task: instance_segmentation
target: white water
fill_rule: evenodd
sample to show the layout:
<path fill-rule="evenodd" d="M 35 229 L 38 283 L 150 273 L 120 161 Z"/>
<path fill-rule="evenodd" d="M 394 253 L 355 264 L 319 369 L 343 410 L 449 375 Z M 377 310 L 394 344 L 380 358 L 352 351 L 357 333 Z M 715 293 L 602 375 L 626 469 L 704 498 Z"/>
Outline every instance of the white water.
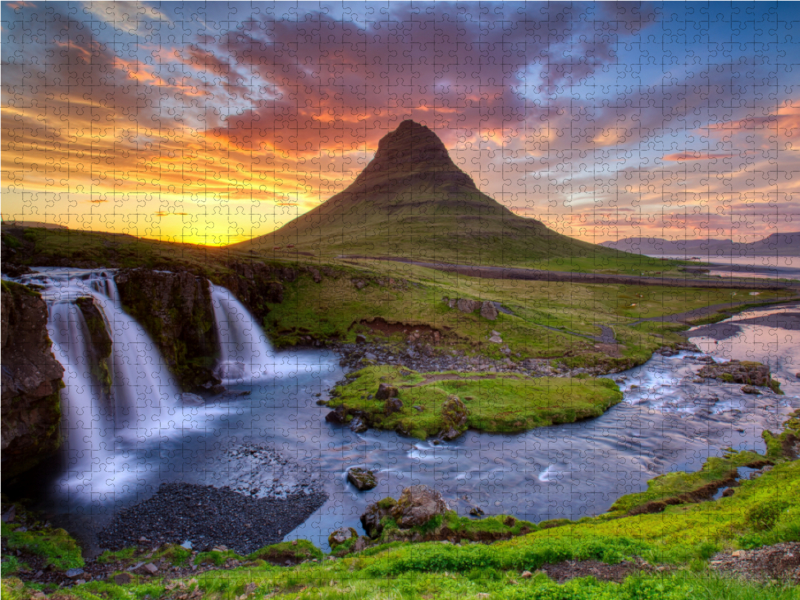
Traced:
<path fill-rule="evenodd" d="M 179 390 L 152 341 L 141 326 L 122 310 L 112 272 L 48 268 L 22 278 L 23 283 L 38 285 L 48 306 L 48 332 L 53 342 L 54 355 L 65 369 L 63 379 L 65 386 L 61 392 L 63 451 L 69 467 L 63 483 L 67 493 L 88 486 L 97 489 L 101 479 L 108 479 L 109 472 L 115 476 L 108 484 L 108 490 L 130 478 L 118 476 L 129 469 L 127 465 L 116 465 L 117 458 L 124 458 L 125 452 L 144 443 L 153 444 L 163 440 L 174 425 Z M 109 361 L 111 381 L 109 394 L 91 374 L 90 355 L 90 335 L 82 313 L 75 301 L 81 297 L 91 297 L 104 318 L 107 331 L 112 341 L 112 351 Z"/>
<path fill-rule="evenodd" d="M 246 383 L 279 375 L 273 350 L 261 328 L 255 321 L 247 309 L 226 288 L 210 284 L 213 307 L 220 344 L 220 359 L 214 372 L 225 384 Z"/>
<path fill-rule="evenodd" d="M 89 352 L 86 342 L 89 338 L 83 315 L 76 305 L 68 301 L 57 301 L 49 306 L 48 332 L 53 343 L 54 355 L 66 370 L 63 377 L 66 387 L 61 391 L 62 413 L 62 434 L 64 438 L 63 452 L 67 457 L 71 470 L 80 472 L 81 479 L 107 461 L 113 452 L 114 440 L 114 425 L 109 405 L 102 397 L 102 392 L 89 376 L 90 366 L 87 359 Z"/>

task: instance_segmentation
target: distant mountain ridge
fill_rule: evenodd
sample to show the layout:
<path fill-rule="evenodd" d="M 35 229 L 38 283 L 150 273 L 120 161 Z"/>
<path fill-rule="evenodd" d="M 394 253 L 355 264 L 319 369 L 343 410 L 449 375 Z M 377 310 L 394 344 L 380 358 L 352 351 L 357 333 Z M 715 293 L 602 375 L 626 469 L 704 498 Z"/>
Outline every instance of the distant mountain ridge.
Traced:
<path fill-rule="evenodd" d="M 601 242 L 602 246 L 631 253 L 660 256 L 661 255 L 675 255 L 698 256 L 702 258 L 711 257 L 760 256 L 800 256 L 800 232 L 788 232 L 786 233 L 774 233 L 761 240 L 749 243 L 739 243 L 724 239 L 701 239 L 669 240 L 653 237 L 630 237 L 615 241 Z"/>
<path fill-rule="evenodd" d="M 374 158 L 345 190 L 274 232 L 236 245 L 240 248 L 262 253 L 288 247 L 317 255 L 357 254 L 369 256 L 391 256 L 469 264 L 521 264 L 528 261 L 568 258 L 614 259 L 619 253 L 607 248 L 561 235 L 537 220 L 518 216 L 479 190 L 471 178 L 454 163 L 442 141 L 426 126 L 407 120 L 381 140 Z"/>

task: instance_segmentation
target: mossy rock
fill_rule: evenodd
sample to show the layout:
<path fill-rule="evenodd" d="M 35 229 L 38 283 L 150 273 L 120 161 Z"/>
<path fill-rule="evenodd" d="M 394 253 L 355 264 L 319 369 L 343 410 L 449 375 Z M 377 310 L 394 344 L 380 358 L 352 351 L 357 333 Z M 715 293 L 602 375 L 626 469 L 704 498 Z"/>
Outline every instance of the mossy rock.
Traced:
<path fill-rule="evenodd" d="M 280 566 L 284 566 L 288 563 L 293 565 L 314 559 L 321 560 L 323 557 L 323 552 L 308 540 L 293 540 L 263 547 L 248 555 L 246 559 L 253 560 L 263 560 L 272 564 Z"/>
<path fill-rule="evenodd" d="M 348 470 L 347 478 L 350 483 L 360 491 L 364 491 L 372 489 L 377 486 L 377 481 L 373 472 L 369 470 L 358 468 L 353 468 Z"/>
<path fill-rule="evenodd" d="M 331 532 L 328 538 L 328 542 L 332 550 L 336 549 L 336 548 L 345 544 L 352 544 L 352 542 L 358 538 L 358 533 L 354 528 L 342 527 Z"/>

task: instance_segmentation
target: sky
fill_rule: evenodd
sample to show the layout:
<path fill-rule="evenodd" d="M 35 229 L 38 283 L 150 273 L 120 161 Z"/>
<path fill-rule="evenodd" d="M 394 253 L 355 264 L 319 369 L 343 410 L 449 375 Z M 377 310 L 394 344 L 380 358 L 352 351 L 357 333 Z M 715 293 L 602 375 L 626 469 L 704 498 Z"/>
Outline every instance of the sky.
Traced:
<path fill-rule="evenodd" d="M 538 219 L 564 234 L 594 242 L 641 236 L 675 239 L 706 237 L 751 241 L 779 231 L 800 231 L 800 37 L 798 3 L 490 3 L 34 2 L 19 0 L 2 4 L 2 115 L 2 219 L 28 220 L 184 242 L 222 245 L 269 233 L 345 188 L 370 161 L 381 138 L 407 118 L 427 125 L 441 137 L 455 162 L 474 179 L 479 188 L 521 216 Z"/>

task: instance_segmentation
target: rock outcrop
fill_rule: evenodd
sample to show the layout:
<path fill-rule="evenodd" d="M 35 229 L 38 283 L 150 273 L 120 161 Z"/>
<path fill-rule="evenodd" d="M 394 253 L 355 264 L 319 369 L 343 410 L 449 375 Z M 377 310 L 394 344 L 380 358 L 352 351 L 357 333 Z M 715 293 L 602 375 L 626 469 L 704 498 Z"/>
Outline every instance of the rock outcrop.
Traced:
<path fill-rule="evenodd" d="M 494 321 L 498 318 L 499 310 L 493 301 L 482 301 L 464 298 L 453 298 L 443 297 L 442 302 L 450 308 L 467 314 L 471 314 L 478 311 L 483 318 Z"/>
<path fill-rule="evenodd" d="M 463 402 L 458 396 L 450 395 L 446 401 L 441 405 L 441 415 L 443 422 L 443 428 L 439 436 L 442 439 L 448 441 L 455 439 L 467 429 L 468 414 L 468 410 Z"/>
<path fill-rule="evenodd" d="M 283 284 L 294 282 L 298 276 L 298 272 L 295 268 L 286 266 L 270 265 L 257 261 L 235 262 L 228 265 L 231 272 L 221 277 L 220 283 L 234 294 L 262 324 L 263 320 L 270 311 L 268 304 L 278 304 L 283 302 L 285 289 Z M 316 282 L 321 277 L 317 269 L 312 268 L 313 272 L 309 271 Z"/>
<path fill-rule="evenodd" d="M 81 311 L 89 333 L 88 348 L 89 346 L 89 360 L 92 376 L 107 395 L 110 391 L 112 382 L 109 360 L 112 352 L 113 342 L 108 332 L 103 314 L 96 305 L 92 297 L 82 297 L 77 299 L 75 303 Z"/>
<path fill-rule="evenodd" d="M 424 525 L 437 516 L 447 514 L 449 507 L 439 492 L 424 485 L 416 485 L 404 489 L 399 500 L 387 498 L 369 506 L 361 518 L 362 525 L 369 536 L 373 539 L 379 537 L 384 528 L 383 520 L 387 517 L 391 517 L 399 529 L 408 529 Z"/>
<path fill-rule="evenodd" d="M 757 362 L 732 360 L 725 363 L 711 363 L 706 365 L 699 371 L 698 375 L 703 378 L 713 378 L 728 383 L 744 384 L 750 386 L 768 387 L 780 394 L 780 384 L 771 378 L 770 366 Z"/>
<path fill-rule="evenodd" d="M 219 350 L 211 295 L 207 280 L 188 272 L 167 272 L 139 268 L 121 270 L 115 278 L 122 305 L 144 328 L 152 338 L 179 384 L 185 389 L 198 391 L 221 383 L 212 372 Z"/>
<path fill-rule="evenodd" d="M 330 546 L 332 550 L 346 543 L 351 540 L 354 540 L 358 538 L 358 534 L 354 528 L 342 527 L 330 533 L 328 540 Z"/>
<path fill-rule="evenodd" d="M 52 344 L 47 332 L 47 306 L 39 294 L 22 285 L 2 281 L 2 320 L 0 333 L 2 341 L 2 475 L 4 479 L 20 474 L 55 452 L 60 445 L 60 426 L 61 412 L 59 391 L 63 386 L 63 368 L 53 356 Z"/>

